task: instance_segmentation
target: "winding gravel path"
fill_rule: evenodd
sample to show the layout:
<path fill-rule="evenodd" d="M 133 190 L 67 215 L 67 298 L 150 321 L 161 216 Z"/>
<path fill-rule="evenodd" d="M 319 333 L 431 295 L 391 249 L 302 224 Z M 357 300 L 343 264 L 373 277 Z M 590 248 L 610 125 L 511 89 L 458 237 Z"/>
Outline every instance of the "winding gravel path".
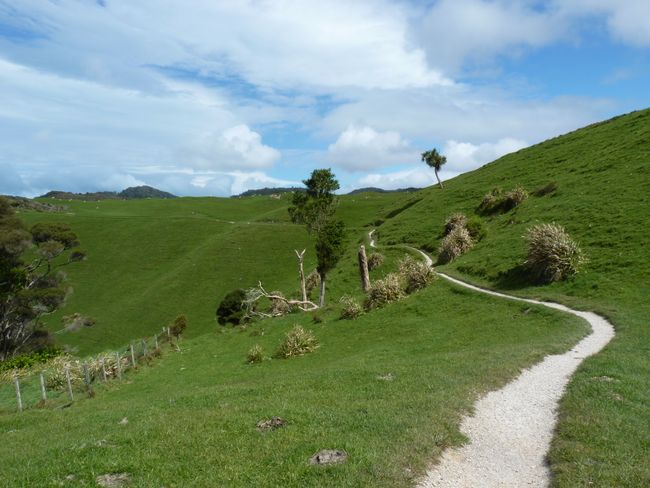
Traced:
<path fill-rule="evenodd" d="M 515 297 L 477 287 L 441 273 L 436 274 L 457 285 L 498 297 L 544 306 L 572 314 L 584 319 L 592 326 L 592 332 L 569 351 L 563 354 L 547 356 L 543 361 L 524 371 L 515 379 L 499 390 L 491 392 L 477 401 L 474 414 L 463 418 L 460 430 L 470 439 L 467 444 L 459 448 L 445 450 L 439 463 L 427 472 L 426 476 L 417 486 L 423 488 L 443 487 L 447 488 L 546 487 L 550 485 L 550 473 L 546 459 L 557 418 L 556 411 L 558 403 L 571 376 L 584 359 L 600 351 L 614 336 L 614 326 L 596 313 L 577 311 L 559 304 Z M 422 251 L 417 251 L 432 265 L 432 259 Z M 369 233 L 370 246 L 375 247 L 373 232 Z"/>

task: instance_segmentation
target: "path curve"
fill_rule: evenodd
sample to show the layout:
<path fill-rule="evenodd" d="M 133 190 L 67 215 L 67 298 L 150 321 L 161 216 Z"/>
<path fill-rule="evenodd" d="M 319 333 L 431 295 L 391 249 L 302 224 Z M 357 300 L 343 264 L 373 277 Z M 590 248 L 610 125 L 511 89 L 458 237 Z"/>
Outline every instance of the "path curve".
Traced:
<path fill-rule="evenodd" d="M 437 465 L 433 466 L 419 484 L 418 488 L 446 488 L 547 487 L 550 483 L 550 472 L 546 460 L 557 418 L 556 413 L 558 403 L 571 376 L 584 359 L 600 351 L 614 336 L 614 326 L 604 318 L 592 312 L 577 311 L 560 304 L 516 297 L 474 286 L 442 273 L 436 274 L 457 285 L 494 296 L 548 307 L 581 317 L 591 325 L 592 332 L 566 353 L 547 356 L 539 363 L 524 371 L 515 379 L 500 389 L 487 394 L 476 402 L 473 415 L 464 417 L 461 423 L 461 431 L 470 439 L 466 445 L 445 451 Z M 432 265 L 432 259 L 422 251 L 414 249 L 424 256 L 428 264 Z M 374 231 L 369 234 L 370 246 L 375 248 L 375 241 L 371 238 Z"/>

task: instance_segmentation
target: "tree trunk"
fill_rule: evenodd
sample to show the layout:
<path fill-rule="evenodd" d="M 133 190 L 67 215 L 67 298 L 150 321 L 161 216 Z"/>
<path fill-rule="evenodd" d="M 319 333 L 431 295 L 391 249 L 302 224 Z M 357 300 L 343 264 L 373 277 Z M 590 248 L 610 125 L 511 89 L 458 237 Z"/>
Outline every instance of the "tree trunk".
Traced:
<path fill-rule="evenodd" d="M 368 268 L 368 264 L 364 245 L 361 245 L 358 252 L 359 269 L 362 289 L 365 293 L 369 291 L 370 285 L 369 273 Z"/>
<path fill-rule="evenodd" d="M 295 251 L 299 261 L 299 272 L 301 289 L 302 299 L 303 303 L 307 301 L 307 297 L 305 280 L 304 269 L 304 256 L 306 249 L 299 253 L 296 249 Z"/>
<path fill-rule="evenodd" d="M 442 183 L 438 175 L 438 170 L 434 168 L 435 175 L 439 185 L 442 190 L 444 188 Z"/>
<path fill-rule="evenodd" d="M 326 278 L 324 273 L 322 273 L 321 276 L 320 290 L 319 303 L 319 307 L 322 308 L 324 307 L 325 296 L 325 292 Z"/>

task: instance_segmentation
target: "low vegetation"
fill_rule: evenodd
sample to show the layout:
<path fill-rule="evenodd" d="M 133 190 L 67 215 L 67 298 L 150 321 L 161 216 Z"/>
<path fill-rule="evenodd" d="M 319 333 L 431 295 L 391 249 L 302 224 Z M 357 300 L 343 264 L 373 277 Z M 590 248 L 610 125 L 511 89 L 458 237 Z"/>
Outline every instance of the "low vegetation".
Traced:
<path fill-rule="evenodd" d="M 299 325 L 295 325 L 290 331 L 288 331 L 278 348 L 275 357 L 280 358 L 289 358 L 297 356 L 301 356 L 315 351 L 319 347 L 318 342 L 312 331 L 306 330 Z"/>
<path fill-rule="evenodd" d="M 524 265 L 534 282 L 546 283 L 564 280 L 578 272 L 585 260 L 584 256 L 577 243 L 568 235 L 563 227 L 554 223 L 535 225 L 528 229 L 525 238 L 528 244 L 528 253 Z"/>

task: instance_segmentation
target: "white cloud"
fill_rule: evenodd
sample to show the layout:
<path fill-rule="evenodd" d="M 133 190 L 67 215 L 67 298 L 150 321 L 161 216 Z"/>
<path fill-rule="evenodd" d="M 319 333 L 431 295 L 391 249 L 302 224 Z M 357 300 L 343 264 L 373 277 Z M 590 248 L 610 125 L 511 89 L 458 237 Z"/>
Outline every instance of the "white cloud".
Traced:
<path fill-rule="evenodd" d="M 379 132 L 368 126 L 349 126 L 328 149 L 328 161 L 347 170 L 366 170 L 390 165 L 410 163 L 419 156 L 418 152 L 410 147 L 409 143 L 401 137 L 399 133 L 394 131 Z"/>
<path fill-rule="evenodd" d="M 275 149 L 262 143 L 260 134 L 251 130 L 248 126 L 241 124 L 229 128 L 217 135 L 209 133 L 196 143 L 195 155 L 189 159 L 201 168 L 212 169 L 251 169 L 270 168 L 280 157 L 280 153 Z M 182 152 L 178 157 L 183 157 Z"/>
<path fill-rule="evenodd" d="M 446 141 L 442 153 L 447 157 L 447 163 L 446 167 L 450 170 L 458 173 L 472 170 L 482 165 L 492 161 L 504 155 L 526 147 L 528 144 L 524 141 L 511 138 L 505 138 L 493 143 L 484 143 L 476 145 L 468 142 L 460 142 L 453 140 Z"/>

